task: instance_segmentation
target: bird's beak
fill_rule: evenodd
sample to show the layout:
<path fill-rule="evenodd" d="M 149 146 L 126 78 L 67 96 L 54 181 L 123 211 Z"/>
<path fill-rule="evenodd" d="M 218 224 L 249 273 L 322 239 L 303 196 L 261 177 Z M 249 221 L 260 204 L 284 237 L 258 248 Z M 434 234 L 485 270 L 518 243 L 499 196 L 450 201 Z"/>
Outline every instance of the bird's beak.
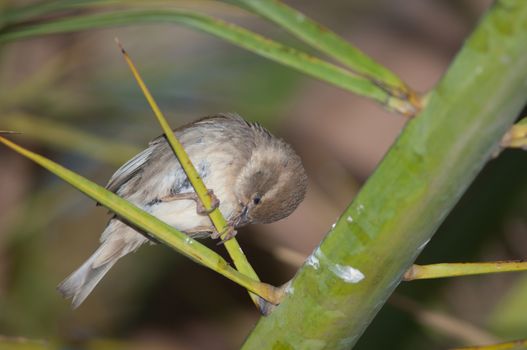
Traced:
<path fill-rule="evenodd" d="M 247 205 L 244 205 L 236 223 L 236 227 L 240 227 L 246 225 L 250 223 L 252 219 L 248 216 L 249 210 L 247 209 L 249 209 Z"/>

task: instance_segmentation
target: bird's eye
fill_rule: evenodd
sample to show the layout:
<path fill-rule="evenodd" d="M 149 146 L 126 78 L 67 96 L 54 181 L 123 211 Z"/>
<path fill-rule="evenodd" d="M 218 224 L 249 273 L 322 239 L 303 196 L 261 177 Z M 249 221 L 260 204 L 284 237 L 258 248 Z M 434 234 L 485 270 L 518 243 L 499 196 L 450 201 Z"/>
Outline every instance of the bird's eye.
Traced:
<path fill-rule="evenodd" d="M 254 197 L 253 202 L 255 205 L 259 205 L 257 204 L 261 203 L 261 198 L 259 196 L 255 196 L 257 197 Z"/>

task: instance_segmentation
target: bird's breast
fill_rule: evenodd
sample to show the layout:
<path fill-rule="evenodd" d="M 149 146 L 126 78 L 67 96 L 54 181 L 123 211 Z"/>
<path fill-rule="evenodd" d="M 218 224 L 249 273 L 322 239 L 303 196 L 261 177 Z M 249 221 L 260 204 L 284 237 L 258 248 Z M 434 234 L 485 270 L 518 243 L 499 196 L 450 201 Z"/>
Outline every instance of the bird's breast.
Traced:
<path fill-rule="evenodd" d="M 201 215 L 197 213 L 197 209 L 196 202 L 192 200 L 173 200 L 171 201 L 160 202 L 151 206 L 148 210 L 154 216 L 181 231 L 188 231 L 200 226 L 211 226 L 210 219 L 205 215 Z"/>

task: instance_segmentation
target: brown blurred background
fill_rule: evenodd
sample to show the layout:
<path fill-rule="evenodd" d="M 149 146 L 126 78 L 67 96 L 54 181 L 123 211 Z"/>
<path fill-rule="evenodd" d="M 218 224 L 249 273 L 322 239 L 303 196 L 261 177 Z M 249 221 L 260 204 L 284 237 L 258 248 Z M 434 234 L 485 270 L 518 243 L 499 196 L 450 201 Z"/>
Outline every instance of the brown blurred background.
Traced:
<path fill-rule="evenodd" d="M 238 238 L 262 279 L 279 286 L 294 275 L 298 258 L 310 253 L 360 188 L 404 126 L 404 118 L 386 112 L 372 102 L 317 81 L 207 35 L 177 26 L 146 25 L 51 36 L 5 45 L 0 50 L 0 129 L 15 129 L 25 132 L 16 141 L 103 185 L 119 165 L 161 132 L 112 40 L 116 35 L 124 43 L 174 128 L 209 113 L 234 111 L 251 120 L 256 120 L 291 142 L 303 159 L 311 180 L 307 198 L 294 214 L 276 224 L 244 228 Z M 239 346 L 259 317 L 244 291 L 233 283 L 161 246 L 146 247 L 119 262 L 78 310 L 72 310 L 56 291 L 54 287 L 92 253 L 108 218 L 107 213 L 79 192 L 13 152 L 0 147 L 0 334 L 40 339 L 64 339 L 79 347 L 92 339 L 112 339 L 125 348 L 174 349 L 233 349 Z M 453 346 L 527 337 L 527 274 L 501 275 L 405 283 L 398 289 L 393 303 L 385 306 L 355 349 L 442 349 Z M 294 7 L 337 32 L 396 73 L 418 91 L 425 92 L 436 83 L 491 1 L 396 0 L 314 1 L 286 1 Z M 489 163 L 418 260 L 422 263 L 516 259 L 527 257 L 527 153 L 508 151 Z M 173 6 L 193 8 L 239 24 L 302 49 L 303 45 L 272 25 L 240 9 L 212 1 L 172 1 Z M 42 122 L 55 123 L 53 129 L 69 128 L 121 145 L 95 149 L 63 140 L 62 134 L 52 135 Z M 208 245 L 224 255 L 224 249 L 208 241 Z M 28 1 L 5 1 L 17 6 Z"/>

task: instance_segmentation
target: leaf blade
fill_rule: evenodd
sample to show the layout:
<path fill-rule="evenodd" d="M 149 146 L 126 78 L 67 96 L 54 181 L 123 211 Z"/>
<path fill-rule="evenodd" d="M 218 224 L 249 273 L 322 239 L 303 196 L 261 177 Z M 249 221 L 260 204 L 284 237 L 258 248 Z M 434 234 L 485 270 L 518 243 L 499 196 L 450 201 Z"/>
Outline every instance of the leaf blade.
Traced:
<path fill-rule="evenodd" d="M 280 1 L 272 0 L 224 0 L 243 7 L 277 24 L 311 46 L 343 63 L 356 72 L 384 86 L 395 94 L 405 95 L 414 94 L 409 88 L 398 76 L 382 65 L 378 63 L 357 48 L 329 29 L 309 18 L 302 13 Z"/>
<path fill-rule="evenodd" d="M 0 32 L 0 43 L 4 43 L 25 38 L 97 28 L 143 23 L 178 23 L 205 32 L 264 57 L 340 88 L 371 99 L 383 105 L 390 110 L 394 110 L 405 115 L 413 115 L 416 111 L 415 106 L 408 102 L 390 95 L 376 83 L 342 68 L 303 52 L 281 44 L 233 24 L 191 11 L 177 10 L 127 10 L 129 11 L 110 12 L 85 15 L 27 26 L 22 26 L 8 31 Z"/>

